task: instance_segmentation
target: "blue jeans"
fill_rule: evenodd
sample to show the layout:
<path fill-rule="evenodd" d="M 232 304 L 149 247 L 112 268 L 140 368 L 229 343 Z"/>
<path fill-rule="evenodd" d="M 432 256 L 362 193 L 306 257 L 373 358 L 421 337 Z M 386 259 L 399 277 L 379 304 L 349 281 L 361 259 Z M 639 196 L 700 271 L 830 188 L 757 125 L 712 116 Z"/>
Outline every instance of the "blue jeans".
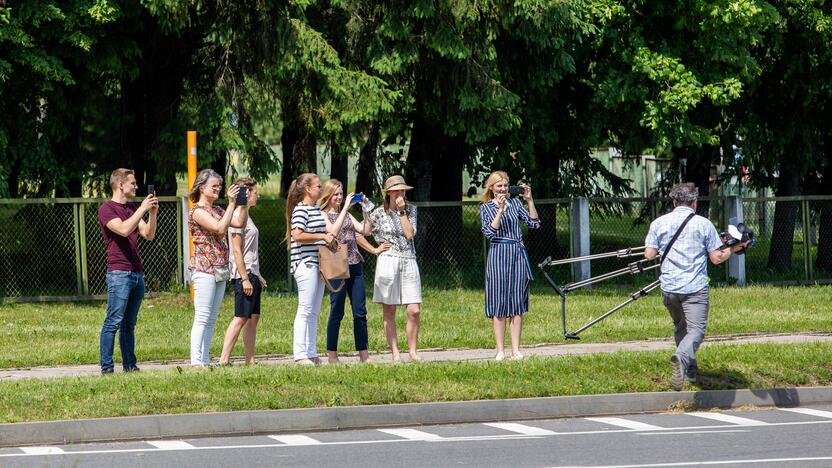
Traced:
<path fill-rule="evenodd" d="M 119 330 L 119 343 L 121 351 L 123 368 L 128 370 L 136 367 L 135 344 L 135 328 L 139 309 L 145 293 L 145 286 L 143 273 L 126 271 L 109 271 L 106 275 L 108 301 L 106 315 L 100 337 L 100 364 L 102 370 L 111 370 L 114 366 L 113 360 L 115 332 Z"/>
<path fill-rule="evenodd" d="M 349 296 L 354 322 L 354 333 L 355 349 L 359 351 L 368 350 L 368 343 L 366 299 L 366 293 L 362 262 L 354 265 L 349 265 L 350 278 L 346 280 L 346 284 L 339 292 L 330 294 L 331 307 L 327 327 L 327 351 L 337 351 L 338 337 L 345 310 L 345 300 Z M 337 287 L 341 282 L 333 281 L 333 286 Z"/>

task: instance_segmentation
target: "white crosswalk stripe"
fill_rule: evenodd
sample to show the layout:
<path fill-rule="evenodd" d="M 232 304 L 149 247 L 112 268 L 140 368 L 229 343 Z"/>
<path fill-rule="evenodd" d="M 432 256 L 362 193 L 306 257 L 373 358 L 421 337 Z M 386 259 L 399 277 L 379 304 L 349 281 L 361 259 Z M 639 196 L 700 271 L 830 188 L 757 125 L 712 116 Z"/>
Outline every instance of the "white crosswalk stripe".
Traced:
<path fill-rule="evenodd" d="M 828 418 L 832 419 L 832 412 L 828 411 L 819 410 L 810 408 L 778 408 L 779 410 L 784 411 L 802 414 L 820 417 L 823 418 Z"/>
<path fill-rule="evenodd" d="M 58 447 L 48 446 L 38 446 L 36 447 L 20 447 L 20 450 L 27 454 L 34 455 L 43 455 L 58 454 L 65 453 L 62 449 Z"/>
<path fill-rule="evenodd" d="M 685 414 L 692 416 L 697 417 L 743 426 L 757 426 L 768 425 L 768 423 L 761 421 L 727 414 L 710 412 L 690 412 Z"/>
<path fill-rule="evenodd" d="M 162 449 L 172 450 L 181 449 L 192 449 L 195 447 L 188 443 L 181 440 L 161 440 L 157 441 L 147 441 L 145 442 L 157 448 Z"/>
<path fill-rule="evenodd" d="M 322 442 L 304 435 L 290 434 L 288 435 L 271 435 L 267 437 L 287 445 L 303 446 L 310 445 L 318 445 Z"/>
<path fill-rule="evenodd" d="M 395 428 L 393 429 L 378 429 L 378 431 L 399 437 L 411 440 L 442 440 L 441 436 L 413 429 L 401 428 Z"/>
<path fill-rule="evenodd" d="M 484 423 L 484 425 L 508 431 L 526 435 L 533 435 L 537 436 L 544 435 L 554 435 L 558 433 L 548 430 L 516 423 Z"/>
<path fill-rule="evenodd" d="M 645 423 L 621 418 L 611 417 L 600 417 L 594 418 L 584 418 L 587 420 L 601 423 L 636 430 L 663 430 L 666 428 Z"/>

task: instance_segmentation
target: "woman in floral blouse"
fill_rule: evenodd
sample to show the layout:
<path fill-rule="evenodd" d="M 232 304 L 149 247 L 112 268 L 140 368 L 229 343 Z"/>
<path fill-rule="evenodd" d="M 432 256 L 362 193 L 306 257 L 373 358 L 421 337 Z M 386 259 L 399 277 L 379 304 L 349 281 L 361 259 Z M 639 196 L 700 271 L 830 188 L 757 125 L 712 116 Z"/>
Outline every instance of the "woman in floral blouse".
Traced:
<path fill-rule="evenodd" d="M 219 197 L 222 186 L 222 177 L 212 169 L 205 169 L 198 173 L 189 196 L 190 200 L 195 203 L 189 214 L 188 223 L 192 238 L 194 249 L 189 261 L 189 269 L 194 290 L 194 321 L 191 332 L 190 347 L 191 362 L 193 366 L 206 367 L 210 365 L 210 345 L 216 320 L 229 276 L 229 250 L 226 238 L 228 226 L 245 227 L 248 217 L 247 207 L 241 207 L 240 216 L 231 219 L 236 207 L 236 196 L 240 187 L 232 184 L 228 190 L 228 210 L 212 205 Z"/>
<path fill-rule="evenodd" d="M 405 305 L 407 313 L 406 333 L 411 361 L 418 361 L 417 346 L 420 317 L 420 305 L 422 301 L 420 276 L 413 239 L 417 231 L 417 210 L 415 206 L 406 204 L 405 192 L 413 188 L 406 184 L 403 177 L 396 175 L 385 180 L 383 205 L 374 210 L 369 218 L 373 235 L 379 244 L 389 243 L 392 247 L 379 255 L 376 267 L 374 286 L 373 302 L 383 304 L 383 323 L 387 340 L 392 352 L 392 358 L 395 363 L 401 359 L 397 343 L 397 334 L 395 317 L 397 305 Z"/>

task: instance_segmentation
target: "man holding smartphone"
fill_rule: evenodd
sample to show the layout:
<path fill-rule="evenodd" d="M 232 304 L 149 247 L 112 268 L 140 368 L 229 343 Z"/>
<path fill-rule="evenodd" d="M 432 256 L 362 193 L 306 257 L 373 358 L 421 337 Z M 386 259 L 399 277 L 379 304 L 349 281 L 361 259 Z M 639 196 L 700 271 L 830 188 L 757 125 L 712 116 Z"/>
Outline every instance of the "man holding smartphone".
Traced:
<path fill-rule="evenodd" d="M 102 374 L 111 374 L 114 370 L 113 358 L 115 333 L 118 329 L 123 368 L 125 372 L 138 371 L 135 353 L 135 328 L 138 312 L 145 293 L 143 266 L 137 247 L 138 234 L 147 240 L 152 240 L 155 236 L 157 224 L 158 201 L 150 185 L 148 195 L 137 208 L 128 201 L 136 196 L 137 186 L 133 170 L 120 168 L 113 171 L 110 177 L 110 183 L 113 193 L 112 198 L 101 205 L 98 212 L 99 222 L 107 253 L 107 310 L 100 337 L 100 362 Z M 145 214 L 149 214 L 147 222 L 144 219 Z"/>

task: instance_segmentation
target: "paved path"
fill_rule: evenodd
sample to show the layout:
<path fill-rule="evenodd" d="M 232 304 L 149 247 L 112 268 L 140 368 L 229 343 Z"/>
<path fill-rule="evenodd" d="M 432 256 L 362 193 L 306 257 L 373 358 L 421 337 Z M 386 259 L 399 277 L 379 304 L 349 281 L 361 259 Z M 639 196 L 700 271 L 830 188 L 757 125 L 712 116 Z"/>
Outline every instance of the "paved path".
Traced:
<path fill-rule="evenodd" d="M 608 343 L 585 343 L 572 341 L 564 343 L 549 343 L 523 347 L 522 352 L 527 356 L 556 356 L 560 355 L 623 352 L 672 350 L 674 346 L 672 340 L 650 340 Z M 716 344 L 787 343 L 832 342 L 832 333 L 819 333 L 744 334 L 707 337 L 704 346 Z M 0 369 L 0 380 L 97 375 L 101 371 L 96 364 L 52 367 L 38 367 L 22 369 Z M 479 361 L 493 359 L 494 349 L 425 349 L 419 351 L 423 361 L 431 362 L 440 361 Z M 188 360 L 173 360 L 164 362 L 152 361 L 139 363 L 139 367 L 144 371 L 158 371 L 188 365 Z M 284 365 L 293 363 L 290 355 L 266 355 L 257 357 L 260 364 Z M 377 363 L 390 363 L 389 353 L 371 354 L 371 359 Z M 357 356 L 348 354 L 340 356 L 341 362 L 350 363 L 359 361 Z M 231 362 L 242 363 L 240 359 Z M 405 352 L 403 358 L 408 359 Z"/>

